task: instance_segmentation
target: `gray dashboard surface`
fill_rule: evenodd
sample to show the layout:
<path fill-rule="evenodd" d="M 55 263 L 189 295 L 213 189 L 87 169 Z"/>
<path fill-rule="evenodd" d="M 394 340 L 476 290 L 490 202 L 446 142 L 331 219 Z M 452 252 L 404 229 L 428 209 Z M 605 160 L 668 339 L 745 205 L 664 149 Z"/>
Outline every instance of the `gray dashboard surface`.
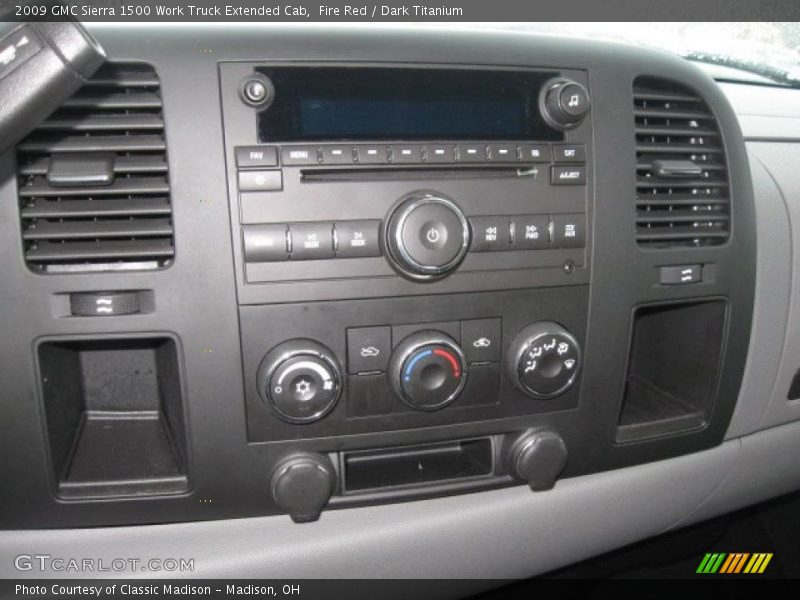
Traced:
<path fill-rule="evenodd" d="M 81 577 L 83 573 L 16 571 L 12 559 L 19 554 L 43 553 L 66 558 L 88 554 L 96 558 L 135 557 L 178 557 L 195 559 L 194 577 L 396 577 L 519 578 L 539 574 L 648 537 L 800 488 L 800 421 L 800 402 L 786 402 L 787 385 L 800 363 L 800 303 L 794 283 L 800 275 L 800 246 L 793 231 L 800 215 L 796 199 L 800 197 L 800 145 L 790 143 L 798 126 L 796 92 L 763 87 L 726 84 L 723 88 L 738 112 L 748 145 L 754 182 L 758 223 L 758 282 L 753 336 L 739 404 L 724 444 L 709 450 L 669 460 L 561 481 L 553 491 L 535 494 L 522 487 L 406 503 L 326 512 L 318 523 L 297 526 L 286 516 L 239 520 L 131 527 L 0 532 L 0 577 Z M 774 98 L 774 102 L 756 104 L 755 95 Z M 113 575 L 141 576 L 125 572 Z"/>

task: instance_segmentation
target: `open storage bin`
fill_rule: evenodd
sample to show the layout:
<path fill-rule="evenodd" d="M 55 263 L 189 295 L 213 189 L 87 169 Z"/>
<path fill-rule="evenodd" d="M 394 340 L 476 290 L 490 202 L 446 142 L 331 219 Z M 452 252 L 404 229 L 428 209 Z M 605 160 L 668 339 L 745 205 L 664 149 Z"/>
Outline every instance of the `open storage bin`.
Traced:
<path fill-rule="evenodd" d="M 38 345 L 39 370 L 51 459 L 59 497 L 69 499 L 181 493 L 188 489 L 187 448 L 181 376 L 178 357 L 178 345 L 171 336 L 99 339 L 45 340 Z"/>
<path fill-rule="evenodd" d="M 640 307 L 635 313 L 626 385 L 616 437 L 618 442 L 623 442 L 666 435 L 703 428 L 711 417 L 722 360 L 726 329 L 727 305 L 724 300 L 700 300 Z"/>

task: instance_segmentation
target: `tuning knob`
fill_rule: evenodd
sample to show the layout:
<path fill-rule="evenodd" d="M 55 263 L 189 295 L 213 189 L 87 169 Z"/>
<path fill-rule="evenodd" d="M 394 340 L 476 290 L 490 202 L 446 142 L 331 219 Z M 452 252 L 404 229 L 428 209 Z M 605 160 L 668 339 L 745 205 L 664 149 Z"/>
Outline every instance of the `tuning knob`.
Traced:
<path fill-rule="evenodd" d="M 563 471 L 567 461 L 567 450 L 564 441 L 557 433 L 550 431 L 534 431 L 525 433 L 515 438 L 511 436 L 504 445 L 503 459 L 506 469 L 512 477 L 527 482 L 530 488 L 535 491 L 551 489 L 554 485 L 558 477 Z"/>
<path fill-rule="evenodd" d="M 460 208 L 450 199 L 441 194 L 432 192 L 415 192 L 401 201 L 387 219 L 385 237 L 389 258 L 393 265 L 401 274 L 416 280 L 434 280 L 445 276 L 454 270 L 463 259 L 468 249 L 470 240 L 470 232 L 467 220 Z"/>
<path fill-rule="evenodd" d="M 421 331 L 406 338 L 397 346 L 391 358 L 389 371 L 391 380 L 397 394 L 411 407 L 417 410 L 429 411 L 442 408 L 452 402 L 462 392 L 467 377 L 464 357 L 461 350 L 454 340 L 445 334 L 437 331 Z"/>
<path fill-rule="evenodd" d="M 296 453 L 278 463 L 273 471 L 271 479 L 271 491 L 273 499 L 279 508 L 288 513 L 294 522 L 307 522 L 317 520 L 322 510 L 328 502 L 335 488 L 336 478 L 334 470 L 329 458 L 313 453 Z"/>
<path fill-rule="evenodd" d="M 588 92 L 584 86 L 574 81 L 566 79 L 555 79 L 547 83 L 543 88 L 540 98 L 540 108 L 545 121 L 552 126 L 561 130 L 572 129 L 581 123 L 590 110 L 590 100 Z"/>
<path fill-rule="evenodd" d="M 292 423 L 305 423 L 318 420 L 332 410 L 338 400 L 341 390 L 341 373 L 334 354 L 325 346 L 312 340 L 298 339 L 285 342 L 272 349 L 264 358 L 259 368 L 257 376 L 258 389 L 262 398 L 267 401 L 280 418 Z"/>
<path fill-rule="evenodd" d="M 549 399 L 564 393 L 574 384 L 581 366 L 581 356 L 580 347 L 574 336 L 562 326 L 553 322 L 539 322 L 525 328 L 514 338 L 507 353 L 506 366 L 508 374 L 517 387 L 526 394 L 539 399 Z"/>

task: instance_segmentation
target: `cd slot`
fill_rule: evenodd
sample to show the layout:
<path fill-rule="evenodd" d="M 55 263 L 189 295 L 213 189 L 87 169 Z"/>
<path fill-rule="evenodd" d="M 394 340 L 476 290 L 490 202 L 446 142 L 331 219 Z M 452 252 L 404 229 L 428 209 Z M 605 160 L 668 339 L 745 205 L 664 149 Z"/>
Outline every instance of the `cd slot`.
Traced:
<path fill-rule="evenodd" d="M 411 486 L 428 486 L 460 480 L 489 478 L 494 474 L 493 448 L 492 439 L 486 438 L 463 440 L 440 443 L 419 445 L 373 451 L 346 452 L 342 455 L 343 489 L 346 494 L 380 490 L 384 491 Z"/>
<path fill-rule="evenodd" d="M 305 183 L 316 183 L 320 182 L 414 180 L 429 179 L 433 180 L 458 179 L 513 178 L 528 175 L 531 170 L 527 168 L 513 167 L 495 167 L 443 168 L 357 168 L 335 169 L 310 169 L 301 171 L 301 181 Z"/>

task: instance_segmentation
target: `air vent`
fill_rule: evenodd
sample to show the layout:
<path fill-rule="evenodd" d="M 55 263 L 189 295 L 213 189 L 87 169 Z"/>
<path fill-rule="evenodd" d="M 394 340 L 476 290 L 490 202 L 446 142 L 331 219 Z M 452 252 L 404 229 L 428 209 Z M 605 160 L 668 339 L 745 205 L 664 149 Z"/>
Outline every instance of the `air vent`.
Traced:
<path fill-rule="evenodd" d="M 718 245 L 726 241 L 730 234 L 729 186 L 724 147 L 716 119 L 702 98 L 682 85 L 660 79 L 641 77 L 634 82 L 634 101 L 636 152 L 636 233 L 638 244 L 650 247 L 694 247 Z"/>
<path fill-rule="evenodd" d="M 154 269 L 166 266 L 174 256 L 173 230 L 164 124 L 158 77 L 152 67 L 140 64 L 107 64 L 82 88 L 17 147 L 19 190 L 25 259 L 31 269 L 42 273 Z"/>

